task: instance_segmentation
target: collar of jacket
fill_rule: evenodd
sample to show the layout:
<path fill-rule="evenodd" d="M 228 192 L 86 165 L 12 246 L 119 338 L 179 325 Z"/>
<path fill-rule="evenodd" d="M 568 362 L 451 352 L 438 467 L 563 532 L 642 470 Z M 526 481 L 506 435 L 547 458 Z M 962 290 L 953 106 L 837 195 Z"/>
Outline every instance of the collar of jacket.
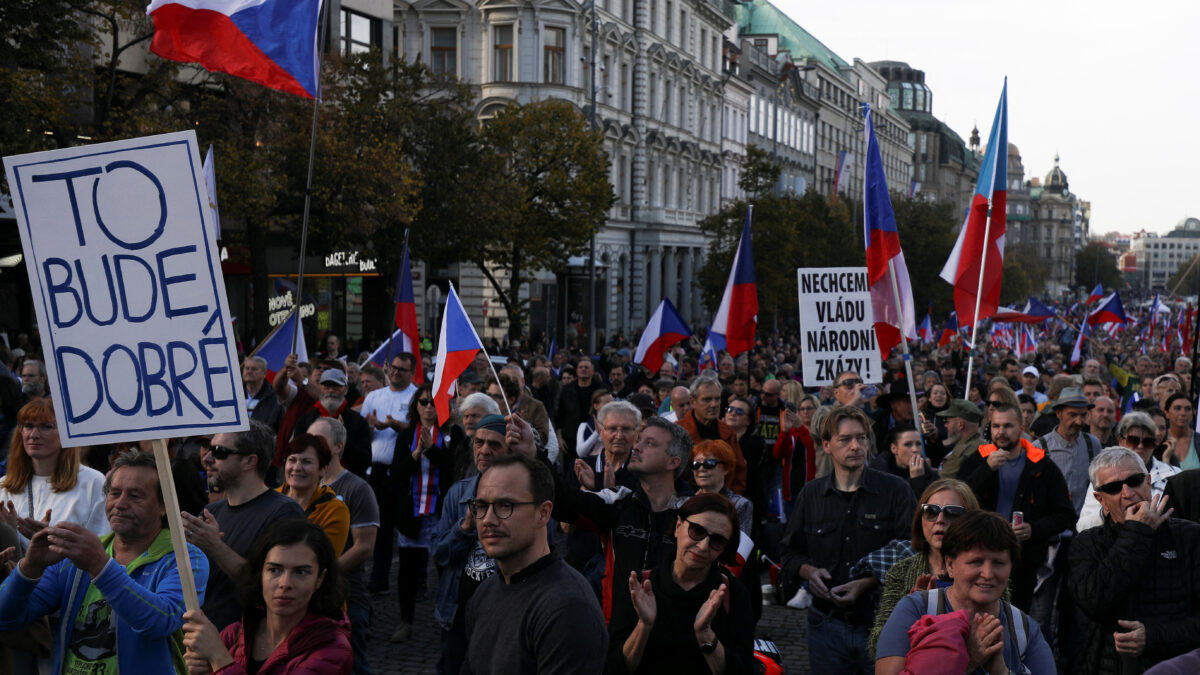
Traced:
<path fill-rule="evenodd" d="M 1020 438 L 1019 442 L 1030 462 L 1037 463 L 1041 461 L 1045 458 L 1046 454 L 1044 450 L 1035 446 L 1028 439 Z M 986 459 L 989 455 L 998 448 L 995 444 L 982 445 L 979 449 L 980 455 Z"/>

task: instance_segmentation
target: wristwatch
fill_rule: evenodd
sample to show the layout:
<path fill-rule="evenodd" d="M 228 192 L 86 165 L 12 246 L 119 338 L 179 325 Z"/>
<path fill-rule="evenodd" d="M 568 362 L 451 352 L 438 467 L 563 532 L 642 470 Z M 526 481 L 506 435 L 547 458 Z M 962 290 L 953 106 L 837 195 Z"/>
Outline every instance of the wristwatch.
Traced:
<path fill-rule="evenodd" d="M 702 654 L 707 655 L 711 654 L 715 651 L 716 647 L 716 641 L 712 642 L 707 642 L 700 644 L 700 650 Z"/>

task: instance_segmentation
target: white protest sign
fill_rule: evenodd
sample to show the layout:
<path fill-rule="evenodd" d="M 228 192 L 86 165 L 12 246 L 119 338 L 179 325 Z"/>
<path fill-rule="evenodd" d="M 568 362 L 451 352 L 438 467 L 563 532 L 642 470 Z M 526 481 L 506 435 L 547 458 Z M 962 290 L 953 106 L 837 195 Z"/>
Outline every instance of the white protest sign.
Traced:
<path fill-rule="evenodd" d="M 863 267 L 842 267 L 838 268 L 798 268 L 799 306 L 803 376 L 804 386 L 821 386 L 833 384 L 839 372 L 855 371 L 868 383 L 882 382 L 881 358 L 875 331 L 867 269 Z"/>
<path fill-rule="evenodd" d="M 195 133 L 190 131 L 4 158 L 36 310 L 62 445 L 86 445 L 248 429 L 248 420 L 223 280 Z"/>

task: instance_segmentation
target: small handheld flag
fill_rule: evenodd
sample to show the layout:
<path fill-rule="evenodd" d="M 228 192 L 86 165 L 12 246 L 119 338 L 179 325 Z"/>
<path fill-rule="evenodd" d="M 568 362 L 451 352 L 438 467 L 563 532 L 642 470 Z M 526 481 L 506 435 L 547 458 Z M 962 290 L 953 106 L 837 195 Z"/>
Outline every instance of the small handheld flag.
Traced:
<path fill-rule="evenodd" d="M 485 350 L 451 283 L 445 306 L 439 339 L 433 386 L 433 393 L 439 426 L 445 424 L 450 418 L 450 398 L 454 395 L 457 378 L 472 365 L 477 354 Z"/>
<path fill-rule="evenodd" d="M 295 306 L 283 321 L 271 331 L 256 347 L 249 356 L 257 356 L 266 360 L 269 373 L 276 373 L 283 369 L 287 357 L 291 352 L 293 334 L 296 330 L 295 324 L 299 320 L 297 310 Z M 303 327 L 299 330 L 295 352 L 300 363 L 309 361 Z"/>
<path fill-rule="evenodd" d="M 655 373 L 662 367 L 664 356 L 671 346 L 691 336 L 692 332 L 680 316 L 669 299 L 664 298 L 650 319 L 641 337 L 633 360 Z"/>

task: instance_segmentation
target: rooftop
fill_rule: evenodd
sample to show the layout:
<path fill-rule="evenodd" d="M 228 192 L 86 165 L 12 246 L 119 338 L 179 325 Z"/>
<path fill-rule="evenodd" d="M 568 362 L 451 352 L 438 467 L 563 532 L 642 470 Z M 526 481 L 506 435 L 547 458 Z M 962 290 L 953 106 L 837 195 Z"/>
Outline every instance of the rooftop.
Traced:
<path fill-rule="evenodd" d="M 797 60 L 808 58 L 822 63 L 845 79 L 844 69 L 850 69 L 850 64 L 797 24 L 781 10 L 766 0 L 753 0 L 747 3 L 735 5 L 736 18 L 740 36 L 763 35 L 777 35 L 780 51 L 789 51 L 792 59 Z"/>

